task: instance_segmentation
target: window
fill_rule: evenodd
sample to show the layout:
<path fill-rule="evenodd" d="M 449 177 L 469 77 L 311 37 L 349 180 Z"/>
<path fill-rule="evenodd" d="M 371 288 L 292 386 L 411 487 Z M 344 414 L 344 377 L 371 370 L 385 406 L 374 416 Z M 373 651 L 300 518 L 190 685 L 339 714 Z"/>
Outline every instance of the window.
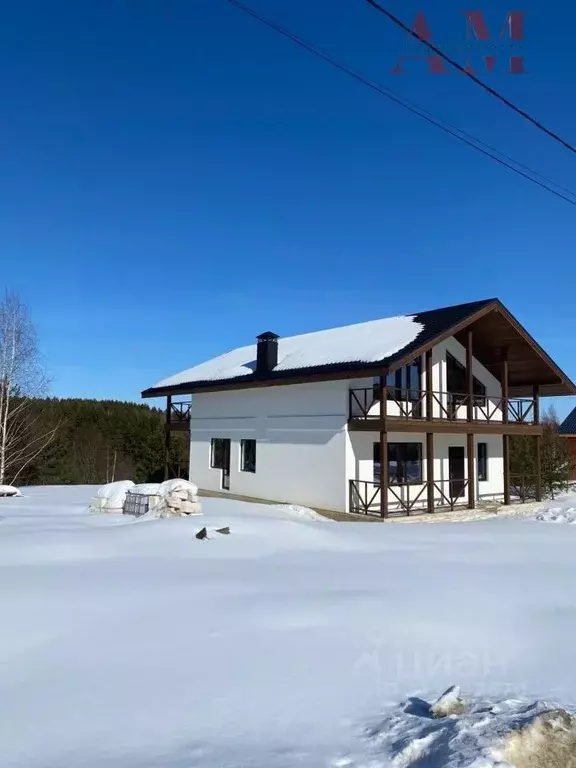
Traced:
<path fill-rule="evenodd" d="M 477 444 L 477 477 L 478 481 L 486 481 L 488 478 L 488 462 L 487 443 L 482 442 Z"/>
<path fill-rule="evenodd" d="M 249 472 L 256 473 L 256 440 L 252 439 L 247 439 L 245 440 L 241 440 L 241 470 L 245 472 Z"/>
<path fill-rule="evenodd" d="M 422 482 L 422 443 L 388 443 L 388 478 L 390 484 L 417 484 Z M 381 474 L 380 443 L 374 443 L 374 483 L 380 483 Z"/>
<path fill-rule="evenodd" d="M 486 406 L 486 386 L 475 377 L 473 377 L 473 390 L 474 396 L 473 401 L 475 406 L 484 407 Z"/>
<path fill-rule="evenodd" d="M 211 440 L 211 461 L 210 463 L 212 468 L 221 469 L 225 469 L 225 447 L 226 439 L 222 438 L 215 438 Z"/>
<path fill-rule="evenodd" d="M 466 367 L 459 362 L 449 353 L 446 354 L 447 377 L 447 391 L 451 394 L 454 405 L 459 405 L 466 402 L 467 382 Z M 473 401 L 474 405 L 482 407 L 486 406 L 486 388 L 484 384 L 474 376 L 473 378 L 473 392 L 474 396 Z"/>
<path fill-rule="evenodd" d="M 420 398 L 421 380 L 421 362 L 420 359 L 387 375 L 386 379 L 387 395 L 388 399 L 407 400 L 417 400 Z M 374 377 L 373 381 L 374 399 L 377 400 L 380 396 L 380 377 Z"/>
<path fill-rule="evenodd" d="M 373 480 L 376 485 L 380 483 L 381 470 L 380 453 L 380 443 L 374 443 L 373 448 Z"/>

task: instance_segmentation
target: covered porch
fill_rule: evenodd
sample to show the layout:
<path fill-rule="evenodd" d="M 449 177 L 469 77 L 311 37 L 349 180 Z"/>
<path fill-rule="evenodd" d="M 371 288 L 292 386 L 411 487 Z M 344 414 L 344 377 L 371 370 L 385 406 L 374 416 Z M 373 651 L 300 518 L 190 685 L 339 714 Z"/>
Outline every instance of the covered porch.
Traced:
<path fill-rule="evenodd" d="M 541 482 L 539 476 L 534 476 L 529 497 L 525 493 L 525 485 L 509 473 L 509 436 L 504 434 L 459 434 L 391 432 L 381 433 L 373 432 L 353 432 L 349 434 L 352 459 L 349 465 L 348 484 L 348 508 L 351 513 L 387 518 L 395 516 L 431 513 L 459 508 L 473 509 L 479 505 L 541 499 Z M 539 441 L 534 436 L 534 450 L 539 451 Z M 523 487 L 522 500 L 517 485 Z"/>

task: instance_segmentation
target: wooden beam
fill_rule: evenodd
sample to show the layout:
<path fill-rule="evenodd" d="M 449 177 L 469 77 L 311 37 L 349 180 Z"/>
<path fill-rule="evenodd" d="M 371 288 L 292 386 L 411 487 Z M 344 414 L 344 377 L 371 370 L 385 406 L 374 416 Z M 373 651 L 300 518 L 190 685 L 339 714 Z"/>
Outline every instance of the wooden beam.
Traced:
<path fill-rule="evenodd" d="M 533 388 L 534 406 L 534 424 L 540 424 L 540 386 L 536 383 Z"/>
<path fill-rule="evenodd" d="M 433 397 L 433 376 L 432 353 L 432 349 L 428 349 L 425 354 L 426 392 L 426 417 L 429 422 L 433 419 L 433 406 L 434 402 Z"/>
<path fill-rule="evenodd" d="M 471 328 L 469 326 L 467 334 L 466 357 L 466 370 L 467 392 L 467 420 L 472 423 L 473 419 L 473 356 L 473 333 Z"/>
<path fill-rule="evenodd" d="M 468 487 L 468 509 L 474 509 L 475 505 L 475 461 L 474 438 L 474 433 L 467 433 L 467 465 Z"/>
<path fill-rule="evenodd" d="M 382 419 L 386 420 L 387 402 L 387 385 L 386 387 L 387 378 L 385 375 L 381 375 L 379 379 L 380 410 L 380 415 Z"/>
<path fill-rule="evenodd" d="M 167 399 L 166 417 L 165 438 L 165 456 L 164 479 L 169 480 L 169 460 L 171 437 L 170 423 L 171 419 L 172 396 L 168 394 Z"/>
<path fill-rule="evenodd" d="M 426 419 L 409 419 L 388 416 L 386 420 L 353 418 L 348 421 L 348 427 L 350 431 L 378 433 L 382 429 L 391 432 L 414 433 L 423 433 L 468 434 L 471 429 L 473 434 L 480 435 L 490 434 L 495 435 L 505 434 L 514 435 L 535 435 L 542 434 L 543 430 L 542 425 L 493 422 L 474 422 L 470 425 L 466 420 L 458 421 L 452 421 L 435 419 L 429 423 Z"/>
<path fill-rule="evenodd" d="M 386 430 L 382 429 L 380 432 L 380 508 L 382 518 L 388 518 L 388 486 L 389 482 L 388 473 L 388 443 Z"/>
<path fill-rule="evenodd" d="M 502 396 L 503 400 L 502 403 L 503 421 L 504 423 L 508 422 L 508 409 L 509 385 L 508 377 L 509 379 L 508 362 L 508 353 L 506 348 L 502 352 L 501 381 Z"/>
<path fill-rule="evenodd" d="M 502 436 L 503 446 L 503 462 L 504 478 L 503 476 L 504 484 L 504 503 L 509 506 L 510 502 L 510 468 L 509 445 L 509 435 L 505 434 Z"/>
<path fill-rule="evenodd" d="M 427 489 L 427 513 L 434 513 L 434 434 L 429 432 L 426 435 L 426 467 Z"/>
<path fill-rule="evenodd" d="M 536 435 L 534 438 L 535 446 L 534 445 L 535 453 L 535 468 L 536 472 L 535 485 L 535 495 L 536 501 L 542 501 L 542 492 L 541 488 L 542 484 L 541 479 L 541 443 L 542 439 L 540 435 Z"/>

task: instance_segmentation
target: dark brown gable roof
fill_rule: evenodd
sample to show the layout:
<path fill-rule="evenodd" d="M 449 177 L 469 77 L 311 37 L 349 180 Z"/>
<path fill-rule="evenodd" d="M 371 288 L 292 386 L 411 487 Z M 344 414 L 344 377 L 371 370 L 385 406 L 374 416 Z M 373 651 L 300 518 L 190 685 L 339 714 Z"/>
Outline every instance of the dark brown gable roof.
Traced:
<path fill-rule="evenodd" d="M 538 384 L 543 395 L 576 394 L 576 386 L 551 359 L 497 299 L 487 299 L 408 315 L 424 327 L 416 339 L 394 354 L 384 359 L 368 363 L 362 361 L 328 364 L 271 372 L 265 375 L 253 374 L 218 380 L 186 382 L 164 387 L 156 386 L 142 392 L 142 397 L 152 397 L 232 390 L 274 385 L 304 383 L 313 381 L 371 376 L 393 370 L 411 361 L 444 339 L 453 336 L 465 343 L 462 331 L 473 326 L 474 356 L 499 379 L 503 353 L 507 355 L 511 396 L 531 395 L 533 385 Z"/>
<path fill-rule="evenodd" d="M 576 435 L 576 406 L 561 424 L 559 428 L 559 433 L 565 435 Z"/>

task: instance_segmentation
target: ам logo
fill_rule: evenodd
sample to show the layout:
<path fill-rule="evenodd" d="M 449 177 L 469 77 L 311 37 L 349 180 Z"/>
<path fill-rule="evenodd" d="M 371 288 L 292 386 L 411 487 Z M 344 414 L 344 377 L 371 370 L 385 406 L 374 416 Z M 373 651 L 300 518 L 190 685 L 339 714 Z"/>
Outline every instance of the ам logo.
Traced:
<path fill-rule="evenodd" d="M 525 74 L 523 55 L 517 55 L 517 51 L 521 50 L 524 36 L 524 11 L 511 11 L 507 13 L 496 42 L 491 42 L 490 32 L 482 11 L 478 10 L 463 10 L 466 25 L 465 62 L 459 62 L 465 71 L 474 74 L 478 71 L 473 67 L 472 49 L 481 55 L 473 57 L 475 61 L 481 60 L 486 71 L 491 72 L 495 69 L 498 57 L 493 53 L 487 54 L 485 50 L 497 48 L 506 53 L 508 60 L 507 74 Z M 409 39 L 413 46 L 419 46 L 423 52 L 401 55 L 392 71 L 393 74 L 404 74 L 403 63 L 406 59 L 426 61 L 430 74 L 445 74 L 458 71 L 448 65 L 446 61 L 429 48 L 427 54 L 425 43 L 434 43 L 431 28 L 423 12 L 418 11 L 411 30 L 425 42 L 421 43 L 411 35 Z M 437 47 L 450 55 L 450 46 L 445 47 L 437 43 Z"/>

